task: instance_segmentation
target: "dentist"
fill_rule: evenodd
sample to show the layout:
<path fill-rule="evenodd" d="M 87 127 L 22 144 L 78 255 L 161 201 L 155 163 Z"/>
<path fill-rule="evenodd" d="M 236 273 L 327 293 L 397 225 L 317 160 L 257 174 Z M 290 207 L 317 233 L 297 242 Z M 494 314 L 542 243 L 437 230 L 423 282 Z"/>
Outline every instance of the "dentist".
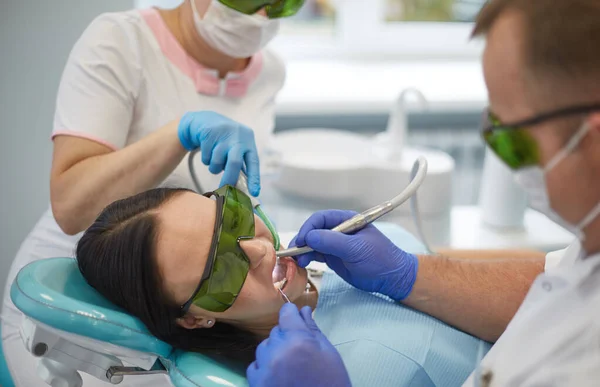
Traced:
<path fill-rule="evenodd" d="M 52 137 L 54 146 L 51 173 L 51 206 L 21 245 L 8 276 L 2 311 L 2 344 L 10 372 L 16 385 L 30 387 L 46 385 L 36 374 L 36 359 L 26 351 L 19 335 L 21 314 L 10 301 L 10 286 L 19 270 L 32 261 L 57 256 L 72 256 L 81 232 L 89 226 L 105 206 L 112 202 L 161 185 L 172 185 L 194 188 L 187 166 L 187 153 L 200 148 L 202 161 L 209 169 L 196 167 L 203 187 L 207 190 L 226 184 L 235 184 L 241 168 L 247 169 L 250 193 L 257 196 L 260 190 L 259 153 L 274 128 L 274 100 L 284 83 L 285 69 L 279 58 L 264 48 L 278 32 L 279 18 L 294 15 L 303 4 L 302 0 L 187 0 L 173 10 L 149 9 L 99 15 L 88 27 L 73 48 L 66 64 L 58 92 Z M 97 385 L 97 381 L 84 375 L 85 386 Z M 143 379 L 144 386 L 152 386 L 152 379 Z M 155 385 L 165 385 L 165 380 L 158 380 Z"/>
<path fill-rule="evenodd" d="M 394 245 L 372 225 L 352 236 L 327 231 L 352 216 L 349 212 L 327 211 L 314 214 L 301 229 L 295 240 L 295 245 L 308 245 L 317 252 L 298 257 L 299 266 L 305 266 L 312 261 L 324 262 L 347 282 L 365 291 L 381 293 L 481 338 L 496 342 L 464 386 L 597 386 L 600 375 L 600 53 L 597 48 L 600 37 L 600 4 L 595 0 L 490 0 L 478 17 L 473 36 L 487 36 L 483 66 L 490 104 L 482 130 L 483 140 L 514 172 L 516 178 L 529 194 L 532 206 L 572 231 L 578 238 L 566 251 L 549 254 L 546 259 L 496 255 L 496 259 L 464 259 L 441 256 L 415 256 Z M 287 303 L 281 311 L 279 324 L 257 350 L 257 360 L 246 370 L 252 386 L 350 386 L 354 369 L 346 370 L 334 346 L 321 333 L 307 308 L 300 311 Z"/>

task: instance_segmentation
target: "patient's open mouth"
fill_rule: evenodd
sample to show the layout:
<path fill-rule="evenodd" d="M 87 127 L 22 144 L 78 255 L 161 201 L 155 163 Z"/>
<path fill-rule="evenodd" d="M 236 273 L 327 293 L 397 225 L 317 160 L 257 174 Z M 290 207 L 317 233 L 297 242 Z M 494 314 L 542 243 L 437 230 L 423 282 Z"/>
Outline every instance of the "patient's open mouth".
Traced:
<path fill-rule="evenodd" d="M 297 266 L 294 260 L 288 257 L 283 257 L 285 258 L 280 258 L 275 267 L 272 275 L 274 287 L 277 289 L 283 289 L 292 281 L 296 274 L 297 270 Z"/>

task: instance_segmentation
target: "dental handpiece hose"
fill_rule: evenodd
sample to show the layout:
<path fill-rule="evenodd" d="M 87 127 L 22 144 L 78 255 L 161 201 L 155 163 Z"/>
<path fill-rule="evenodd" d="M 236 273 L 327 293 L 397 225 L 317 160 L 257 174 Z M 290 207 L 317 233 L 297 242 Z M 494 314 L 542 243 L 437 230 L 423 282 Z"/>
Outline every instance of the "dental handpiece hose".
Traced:
<path fill-rule="evenodd" d="M 331 230 L 346 234 L 350 234 L 360 230 L 397 208 L 404 203 L 414 195 L 422 184 L 427 174 L 427 160 L 423 157 L 419 157 L 415 162 L 415 166 L 418 170 L 411 182 L 404 191 L 392 199 L 365 211 L 344 222 Z M 284 250 L 281 250 L 276 253 L 277 257 L 292 257 L 308 253 L 314 251 L 309 246 L 303 247 L 296 247 Z"/>

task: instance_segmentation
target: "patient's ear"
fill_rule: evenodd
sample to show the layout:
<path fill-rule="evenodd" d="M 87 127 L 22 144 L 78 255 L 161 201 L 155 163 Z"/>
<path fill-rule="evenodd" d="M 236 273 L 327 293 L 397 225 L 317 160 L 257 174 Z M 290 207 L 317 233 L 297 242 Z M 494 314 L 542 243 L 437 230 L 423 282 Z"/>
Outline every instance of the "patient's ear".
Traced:
<path fill-rule="evenodd" d="M 184 317 L 177 319 L 177 324 L 182 327 L 186 329 L 212 328 L 215 324 L 215 320 L 214 318 L 194 316 L 194 315 L 188 313 Z"/>

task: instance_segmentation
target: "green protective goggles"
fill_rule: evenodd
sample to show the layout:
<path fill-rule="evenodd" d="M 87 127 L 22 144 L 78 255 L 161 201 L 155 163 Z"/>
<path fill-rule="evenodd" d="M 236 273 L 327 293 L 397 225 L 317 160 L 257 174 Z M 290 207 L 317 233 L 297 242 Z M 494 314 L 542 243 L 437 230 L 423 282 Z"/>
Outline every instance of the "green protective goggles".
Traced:
<path fill-rule="evenodd" d="M 204 196 L 215 196 L 217 205 L 216 217 L 213 238 L 207 262 L 200 282 L 192 296 L 181 308 L 184 315 L 192 304 L 208 311 L 220 313 L 225 311 L 233 305 L 243 286 L 249 271 L 250 263 L 248 258 L 239 245 L 240 241 L 255 238 L 255 226 L 253 208 L 250 198 L 240 190 L 230 186 L 226 186 Z"/>
<path fill-rule="evenodd" d="M 516 170 L 540 164 L 541 153 L 537 141 L 530 135 L 526 129 L 550 120 L 554 119 L 600 111 L 600 104 L 594 104 L 592 105 L 575 106 L 554 111 L 512 124 L 502 124 L 498 118 L 488 110 L 484 114 L 482 129 L 482 135 L 485 142 L 503 162 L 507 164 L 511 169 Z"/>
<path fill-rule="evenodd" d="M 218 0 L 223 4 L 243 14 L 252 15 L 258 12 L 262 9 L 265 9 L 268 17 L 272 19 L 289 17 L 294 15 L 301 9 L 304 4 L 305 0 Z"/>

